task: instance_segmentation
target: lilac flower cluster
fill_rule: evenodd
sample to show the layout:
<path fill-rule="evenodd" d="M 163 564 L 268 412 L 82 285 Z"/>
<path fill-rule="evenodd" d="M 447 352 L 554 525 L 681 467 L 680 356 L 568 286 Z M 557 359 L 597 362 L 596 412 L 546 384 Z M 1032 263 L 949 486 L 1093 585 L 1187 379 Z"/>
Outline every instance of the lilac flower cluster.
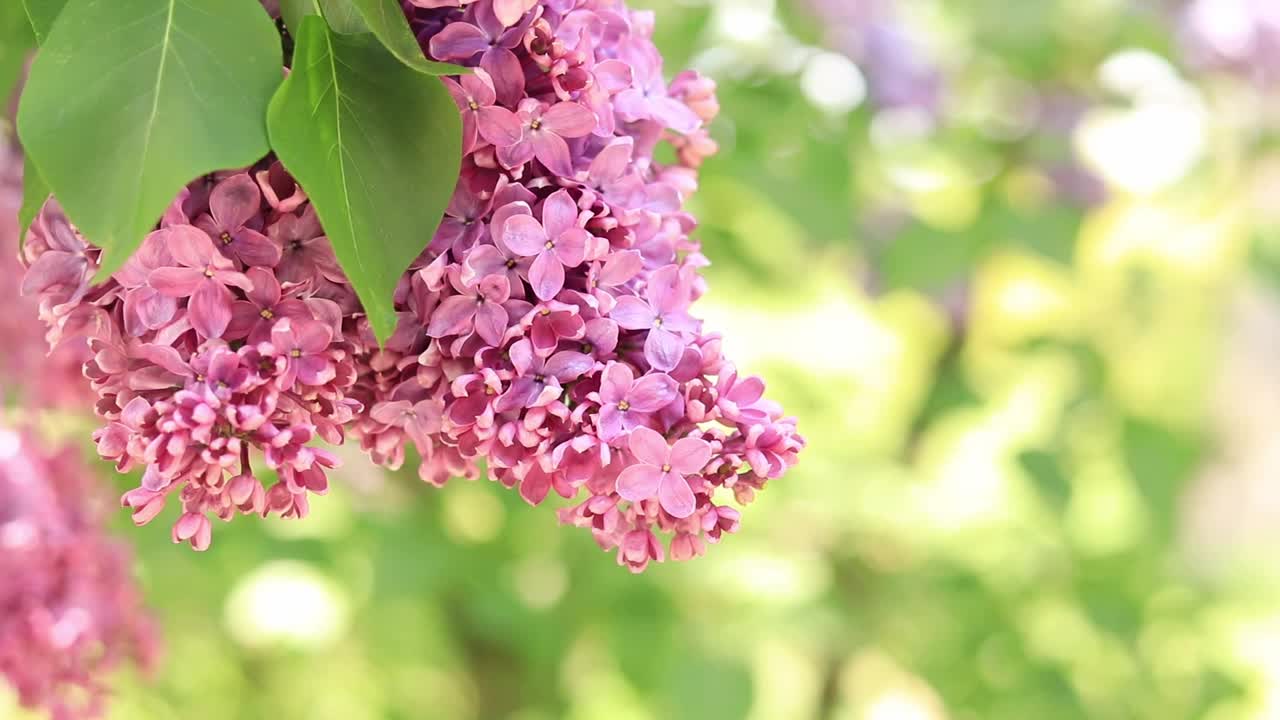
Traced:
<path fill-rule="evenodd" d="M 99 717 L 107 691 L 103 677 L 124 662 L 150 668 L 159 648 L 154 627 L 131 577 L 131 558 L 123 545 L 108 538 L 102 526 L 102 506 L 94 503 L 96 481 L 75 452 L 45 453 L 29 435 L 0 427 L 0 573 L 5 579 L 0 588 L 0 671 L 14 688 L 23 706 L 45 709 L 57 720 Z"/>
<path fill-rule="evenodd" d="M 0 340 L 4 349 L 0 354 L 0 403 L 18 401 L 29 407 L 69 409 L 82 409 L 93 403 L 93 395 L 80 369 L 89 355 L 83 339 L 62 343 L 51 351 L 43 339 L 45 328 L 38 318 L 36 301 L 22 295 L 17 279 L 24 274 L 16 253 L 19 232 L 17 214 L 22 198 L 21 155 L 6 143 L 0 143 L 0 250 L 0 276 L 11 279 L 0 283 L 0 305 L 10 310 L 0 314 Z"/>
<path fill-rule="evenodd" d="M 176 492 L 184 511 L 173 527 L 173 539 L 205 550 L 211 541 L 210 515 L 226 520 L 239 513 L 305 517 L 309 494 L 327 491 L 326 471 L 338 465 L 333 453 L 309 445 L 315 437 L 341 444 L 344 428 L 364 406 L 349 395 L 356 381 L 355 351 L 367 342 L 350 343 L 343 335 L 343 304 L 355 305 L 350 287 L 324 281 L 313 259 L 319 246 L 323 265 L 339 277 L 311 208 L 292 214 L 305 201 L 296 187 L 281 200 L 272 183 L 281 177 L 279 169 L 264 168 L 255 179 L 243 172 L 201 180 L 184 191 L 137 253 L 107 284 L 90 286 L 98 254 L 74 230 L 53 199 L 46 204 L 29 232 L 26 250 L 31 263 L 23 289 L 40 297 L 40 312 L 53 329 L 53 341 L 86 334 L 93 354 L 84 370 L 98 396 L 97 411 L 108 423 L 95 434 L 99 454 L 123 471 L 145 467 L 141 485 L 123 497 L 138 524 L 146 524 L 162 510 L 168 497 Z M 254 471 L 255 454 L 280 480 L 268 489 Z M 308 277 L 306 283 L 289 282 L 288 277 Z"/>
<path fill-rule="evenodd" d="M 30 234 L 27 289 L 40 295 L 42 314 L 56 332 L 89 332 L 96 355 L 87 367 L 108 425 L 97 434 L 100 453 L 125 468 L 146 466 L 142 486 L 124 497 L 140 523 L 152 519 L 172 492 L 179 492 L 185 512 L 174 527 L 174 539 L 208 547 L 211 515 L 226 519 L 240 511 L 305 516 L 307 493 L 324 491 L 333 456 L 308 444 L 315 437 L 336 444 L 351 432 L 377 464 L 398 469 L 411 442 L 421 456 L 420 477 L 437 486 L 456 476 L 479 478 L 482 460 L 491 476 L 537 506 L 553 491 L 578 503 L 560 512 L 562 520 L 591 530 L 599 544 L 635 572 L 666 555 L 656 533 L 672 534 L 671 557 L 688 560 L 739 526 L 739 511 L 723 503 L 719 489 L 743 503 L 794 463 L 804 442 L 755 378 L 741 377 L 721 353 L 721 341 L 690 314 L 691 304 L 706 291 L 697 270 L 707 262 L 690 236 L 696 221 L 681 208 L 696 186 L 696 169 L 716 149 L 704 126 L 719 112 L 712 81 L 688 71 L 665 83 L 661 59 L 651 41 L 653 17 L 609 0 L 407 0 L 405 13 L 429 57 L 475 67 L 474 73 L 445 81 L 464 117 L 464 169 L 442 225 L 397 290 L 398 330 L 379 348 L 301 189 L 270 159 L 246 171 L 202 179 L 185 190 L 129 265 L 102 287 L 89 287 L 96 251 L 77 239 L 51 201 Z M 249 464 L 259 454 L 281 480 L 267 490 Z M 653 151 L 663 140 L 675 147 L 676 165 L 657 164 Z"/>

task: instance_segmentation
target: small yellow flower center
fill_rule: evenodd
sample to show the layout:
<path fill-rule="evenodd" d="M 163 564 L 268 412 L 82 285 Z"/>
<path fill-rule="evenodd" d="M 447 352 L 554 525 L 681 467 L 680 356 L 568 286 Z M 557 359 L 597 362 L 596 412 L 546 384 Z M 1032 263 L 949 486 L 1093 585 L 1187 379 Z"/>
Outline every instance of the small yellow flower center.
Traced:
<path fill-rule="evenodd" d="M 548 308 L 544 308 L 540 311 L 540 315 L 544 317 L 548 316 L 552 313 L 551 312 Z"/>
<path fill-rule="evenodd" d="M 663 319 L 659 317 L 654 320 L 654 327 L 661 328 L 663 325 Z"/>
<path fill-rule="evenodd" d="M 552 250 L 555 246 L 553 241 L 547 241 L 544 247 L 548 250 Z"/>
<path fill-rule="evenodd" d="M 208 268 L 204 271 L 204 276 L 211 279 L 214 278 L 215 274 L 212 269 Z"/>
<path fill-rule="evenodd" d="M 296 359 L 302 357 L 302 353 L 299 349 L 295 349 L 290 351 L 290 356 Z"/>
<path fill-rule="evenodd" d="M 468 104 L 469 108 L 473 111 L 477 111 L 481 106 L 474 100 L 470 100 Z"/>
<path fill-rule="evenodd" d="M 505 266 L 509 269 L 512 269 L 516 267 L 517 263 L 516 259 L 508 259 Z"/>
<path fill-rule="evenodd" d="M 260 313 L 260 317 L 268 320 L 273 319 L 274 313 L 269 309 L 263 309 Z"/>
<path fill-rule="evenodd" d="M 535 131 L 540 129 L 542 125 L 542 121 L 540 120 L 535 120 L 531 122 L 530 128 Z"/>
<path fill-rule="evenodd" d="M 669 464 L 663 464 L 661 470 L 662 468 L 662 472 L 666 473 L 671 471 L 671 465 Z"/>
<path fill-rule="evenodd" d="M 590 355 L 594 350 L 593 346 L 589 343 L 585 343 L 581 345 L 581 349 L 582 353 Z"/>
<path fill-rule="evenodd" d="M 618 409 L 624 412 L 630 410 L 630 406 L 629 401 L 623 400 L 618 403 Z"/>
<path fill-rule="evenodd" d="M 219 236 L 220 240 L 224 246 L 229 245 L 233 242 L 233 239 L 229 232 L 224 231 Z"/>

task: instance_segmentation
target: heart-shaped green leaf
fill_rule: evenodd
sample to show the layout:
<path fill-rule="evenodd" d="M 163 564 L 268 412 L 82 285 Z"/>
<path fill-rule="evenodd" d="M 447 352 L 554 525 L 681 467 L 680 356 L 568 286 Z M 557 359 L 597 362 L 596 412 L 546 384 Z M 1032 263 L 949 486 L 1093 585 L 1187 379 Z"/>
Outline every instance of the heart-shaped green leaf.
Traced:
<path fill-rule="evenodd" d="M 71 219 L 90 241 L 103 248 L 101 278 L 114 271 L 132 254 L 178 192 L 194 178 L 215 170 L 247 166 L 269 152 L 264 117 L 271 97 L 281 80 L 281 55 L 278 33 L 258 0 L 69 0 L 44 42 L 32 68 L 18 116 L 19 134 L 25 149 Z"/>
<path fill-rule="evenodd" d="M 343 35 L 331 31 L 321 17 L 302 17 L 292 71 L 270 104 L 268 123 L 272 145 L 285 167 L 298 179 L 312 201 L 343 268 L 361 300 L 378 339 L 388 339 L 396 324 L 392 297 L 401 275 L 432 239 L 457 182 L 461 164 L 461 117 L 441 80 L 411 70 L 391 55 L 371 34 Z"/>
<path fill-rule="evenodd" d="M 352 17 L 352 10 L 357 11 L 368 31 L 372 32 L 384 46 L 402 62 L 415 70 L 431 75 L 453 75 L 465 73 L 470 71 L 460 66 L 428 60 L 413 35 L 398 0 L 319 0 L 330 25 L 335 31 L 345 33 L 363 31 Z"/>

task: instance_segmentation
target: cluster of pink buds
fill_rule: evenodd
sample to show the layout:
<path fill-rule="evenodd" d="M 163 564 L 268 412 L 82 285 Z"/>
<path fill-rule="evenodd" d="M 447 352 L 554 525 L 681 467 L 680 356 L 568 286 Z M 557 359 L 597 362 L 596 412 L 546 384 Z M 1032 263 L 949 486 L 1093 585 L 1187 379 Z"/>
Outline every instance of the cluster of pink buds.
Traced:
<path fill-rule="evenodd" d="M 757 378 L 740 376 L 689 309 L 706 290 L 697 270 L 707 263 L 690 234 L 697 223 L 682 207 L 696 187 L 696 168 L 716 149 L 705 128 L 718 111 L 713 82 L 689 71 L 666 84 L 652 37 L 652 16 L 610 0 L 410 0 L 404 4 L 410 25 L 430 58 L 475 66 L 474 73 L 445 81 L 464 117 L 464 166 L 453 200 L 433 240 L 403 277 L 396 298 L 400 326 L 384 347 L 377 345 L 301 188 L 270 158 L 251 168 L 199 180 L 182 193 L 130 264 L 101 286 L 89 285 L 97 256 L 50 201 L 29 234 L 27 290 L 37 294 L 54 336 L 88 334 L 95 356 L 86 366 L 107 425 L 97 435 L 99 452 L 123 468 L 146 467 L 142 485 L 124 496 L 139 522 L 147 522 L 176 491 L 186 510 L 173 529 L 175 540 L 208 546 L 211 516 L 227 519 L 238 512 L 305 516 L 308 493 L 323 493 L 334 456 L 309 444 L 314 437 L 336 444 L 351 432 L 376 463 L 398 469 L 411 443 L 421 458 L 420 477 L 434 484 L 487 472 L 536 506 L 553 492 L 576 503 L 559 513 L 563 521 L 586 528 L 634 572 L 667 555 L 656 533 L 671 535 L 670 556 L 688 560 L 739 526 L 739 505 L 794 464 L 804 442 Z M 659 165 L 653 151 L 664 140 L 675 148 L 676 165 Z M 259 457 L 279 481 L 267 488 L 250 464 Z"/>

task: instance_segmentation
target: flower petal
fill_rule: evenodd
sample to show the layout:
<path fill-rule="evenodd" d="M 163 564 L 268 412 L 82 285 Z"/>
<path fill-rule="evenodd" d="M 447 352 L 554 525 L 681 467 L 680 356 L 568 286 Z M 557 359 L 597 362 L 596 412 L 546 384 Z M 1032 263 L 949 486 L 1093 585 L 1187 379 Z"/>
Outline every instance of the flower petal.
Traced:
<path fill-rule="evenodd" d="M 563 382 L 568 382 L 574 380 L 590 371 L 596 363 L 590 356 L 574 351 L 562 351 L 552 356 L 547 362 L 543 372 L 547 375 L 553 377 Z"/>
<path fill-rule="evenodd" d="M 531 505 L 536 507 L 545 499 L 549 492 L 552 482 L 551 475 L 542 470 L 541 466 L 536 461 L 520 485 L 519 491 L 522 498 Z"/>
<path fill-rule="evenodd" d="M 492 302 L 486 302 L 478 308 L 475 319 L 475 331 L 483 340 L 491 346 L 496 347 L 502 344 L 502 339 L 507 327 L 508 319 L 506 311 L 499 305 Z"/>
<path fill-rule="evenodd" d="M 577 225 L 579 215 L 577 205 L 567 191 L 562 189 L 553 194 L 545 200 L 541 212 L 543 224 L 546 234 L 552 238 L 556 238 Z"/>
<path fill-rule="evenodd" d="M 562 177 L 568 177 L 573 175 L 573 166 L 570 151 L 566 142 L 562 137 L 543 128 L 530 134 L 528 138 L 534 156 L 551 172 Z"/>
<path fill-rule="evenodd" d="M 609 316 L 621 327 L 630 330 L 642 330 L 651 328 L 657 316 L 646 302 L 634 296 L 627 296 L 619 299 Z"/>
<path fill-rule="evenodd" d="M 656 431 L 646 427 L 638 427 L 631 434 L 628 445 L 631 451 L 641 463 L 645 463 L 659 468 L 668 462 L 670 448 L 665 438 Z"/>
<path fill-rule="evenodd" d="M 279 264 L 282 257 L 282 251 L 280 247 L 264 235 L 254 230 L 243 229 L 236 233 L 230 248 L 236 257 L 247 266 L 254 267 L 274 267 Z"/>
<path fill-rule="evenodd" d="M 623 498 L 632 502 L 640 502 L 654 497 L 658 492 L 663 480 L 663 473 L 659 468 L 652 465 L 634 465 L 627 468 L 618 476 L 616 488 L 619 495 Z M 635 438 L 635 431 L 631 437 Z"/>
<path fill-rule="evenodd" d="M 555 238 L 555 254 L 560 263 L 566 267 L 572 268 L 581 265 L 585 258 L 587 244 L 592 236 L 585 229 L 574 227 Z"/>
<path fill-rule="evenodd" d="M 194 294 L 197 290 L 207 279 L 202 272 L 194 268 L 178 267 L 164 267 L 152 271 L 148 278 L 148 284 L 159 292 L 170 297 L 188 297 Z"/>
<path fill-rule="evenodd" d="M 595 129 L 597 124 L 595 115 L 590 109 L 576 102 L 560 102 L 549 108 L 541 117 L 543 129 L 565 138 L 575 138 L 587 136 Z"/>
<path fill-rule="evenodd" d="M 507 219 L 503 228 L 503 242 L 513 253 L 523 256 L 533 256 L 541 254 L 545 249 L 548 238 L 543 226 L 531 216 L 518 214 Z"/>
<path fill-rule="evenodd" d="M 258 214 L 261 204 L 261 192 L 256 182 L 246 173 L 239 173 L 219 182 L 210 195 L 209 201 L 211 215 L 222 229 L 233 233 L 241 227 L 251 218 Z"/>
<path fill-rule="evenodd" d="M 511 50 L 502 47 L 487 49 L 481 60 L 481 68 L 491 76 L 498 101 L 505 105 L 514 106 L 518 103 L 525 92 L 526 82 L 523 68 L 519 60 Z"/>
<path fill-rule="evenodd" d="M 173 225 L 158 232 L 164 233 L 163 242 L 175 261 L 180 265 L 191 268 L 203 268 L 216 258 L 221 258 L 212 241 L 206 233 L 191 225 Z"/>
<path fill-rule="evenodd" d="M 627 363 L 610 362 L 603 372 L 600 393 L 600 397 L 606 403 L 611 403 L 615 404 L 627 397 L 635 380 L 633 371 Z"/>
<path fill-rule="evenodd" d="M 662 474 L 658 495 L 660 504 L 667 513 L 676 518 L 681 519 L 691 516 L 696 508 L 696 500 L 688 482 L 685 478 L 674 472 L 670 472 Z"/>
<path fill-rule="evenodd" d="M 435 338 L 461 334 L 468 329 L 476 313 L 477 306 L 473 298 L 462 296 L 452 296 L 443 301 L 432 314 L 427 330 L 428 336 Z"/>
<path fill-rule="evenodd" d="M 200 283 L 191 298 L 188 309 L 188 317 L 193 328 L 202 336 L 207 339 L 221 338 L 228 327 L 232 317 L 232 294 L 227 288 L 212 281 Z"/>
<path fill-rule="evenodd" d="M 443 61 L 466 60 L 489 48 L 489 39 L 479 27 L 465 22 L 455 22 L 448 25 L 431 39 L 429 46 L 431 56 Z"/>
<path fill-rule="evenodd" d="M 678 394 L 678 384 L 668 375 L 661 373 L 652 373 L 641 378 L 631 386 L 627 398 L 632 410 L 643 413 L 649 413 L 656 412 L 672 402 Z"/>
<path fill-rule="evenodd" d="M 670 371 L 677 367 L 682 357 L 686 346 L 683 340 L 676 334 L 663 329 L 655 327 L 649 331 L 644 350 L 646 358 L 655 370 Z"/>
<path fill-rule="evenodd" d="M 480 135 L 488 142 L 499 148 L 505 148 L 517 144 L 523 137 L 523 127 L 515 114 L 504 108 L 493 106 L 481 107 L 477 110 L 477 129 Z"/>
<path fill-rule="evenodd" d="M 530 269 L 529 280 L 535 294 L 540 300 L 547 301 L 555 297 L 563 287 L 565 279 L 564 266 L 552 252 L 541 252 L 535 259 Z"/>
<path fill-rule="evenodd" d="M 697 438 L 683 438 L 673 445 L 670 453 L 669 462 L 673 470 L 683 475 L 692 475 L 701 472 L 712 457 L 712 449 L 710 444 L 704 440 Z"/>

